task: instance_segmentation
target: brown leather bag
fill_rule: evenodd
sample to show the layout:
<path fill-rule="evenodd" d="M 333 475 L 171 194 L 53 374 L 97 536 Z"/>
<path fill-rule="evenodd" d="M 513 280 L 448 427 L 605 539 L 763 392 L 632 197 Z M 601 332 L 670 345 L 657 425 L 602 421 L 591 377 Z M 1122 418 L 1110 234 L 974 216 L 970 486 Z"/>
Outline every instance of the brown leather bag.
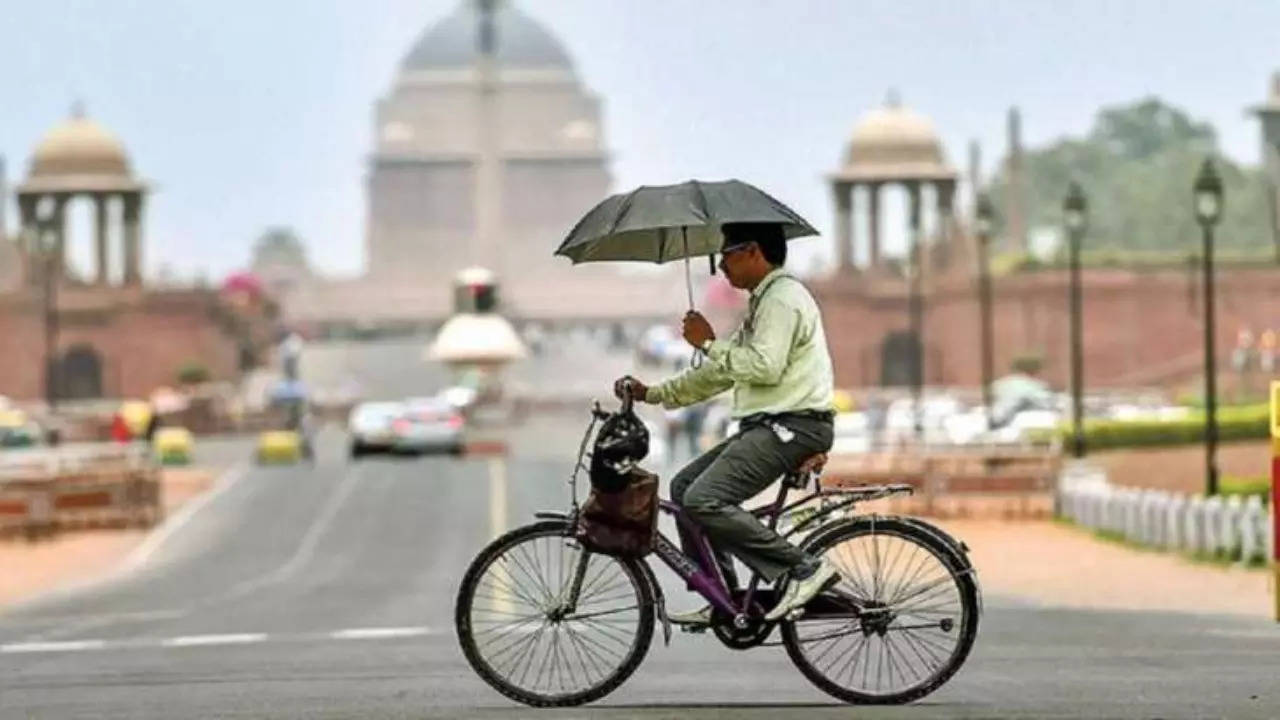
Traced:
<path fill-rule="evenodd" d="M 630 473 L 630 480 L 622 490 L 608 493 L 593 489 L 580 510 L 577 535 L 587 548 L 595 552 L 626 557 L 638 558 L 647 555 L 652 549 L 657 530 L 659 477 L 636 466 Z"/>

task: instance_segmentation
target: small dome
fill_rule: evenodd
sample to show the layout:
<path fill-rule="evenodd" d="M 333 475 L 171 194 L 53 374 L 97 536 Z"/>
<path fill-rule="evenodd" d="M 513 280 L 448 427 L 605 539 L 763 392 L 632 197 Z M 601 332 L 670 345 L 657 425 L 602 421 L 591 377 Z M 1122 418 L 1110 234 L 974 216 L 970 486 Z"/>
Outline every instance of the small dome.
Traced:
<path fill-rule="evenodd" d="M 941 144 L 932 122 L 926 117 L 900 104 L 892 95 L 885 106 L 872 110 L 860 119 L 851 136 L 845 155 L 844 172 L 860 176 L 893 178 L 949 176 L 953 174 L 946 164 Z"/>
<path fill-rule="evenodd" d="M 481 17 L 478 0 L 464 0 L 451 14 L 428 28 L 421 34 L 401 64 L 402 71 L 435 70 L 454 70 L 473 66 L 477 59 Z M 502 67 L 528 69 L 548 68 L 572 70 L 572 62 L 560 41 L 537 22 L 514 7 L 511 0 L 495 0 L 494 33 L 498 65 Z"/>
<path fill-rule="evenodd" d="M 31 179 L 70 175 L 83 176 L 108 176 L 128 179 L 131 175 L 127 153 L 118 139 L 109 132 L 77 111 L 70 119 L 50 130 L 36 147 L 31 160 L 29 175 Z"/>

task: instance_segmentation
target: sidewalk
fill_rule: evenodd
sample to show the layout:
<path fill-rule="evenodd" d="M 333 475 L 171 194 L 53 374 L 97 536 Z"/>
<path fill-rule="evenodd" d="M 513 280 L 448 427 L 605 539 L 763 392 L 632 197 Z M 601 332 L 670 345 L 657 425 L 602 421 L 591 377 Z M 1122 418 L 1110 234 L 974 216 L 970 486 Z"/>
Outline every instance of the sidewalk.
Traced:
<path fill-rule="evenodd" d="M 1194 562 L 1170 553 L 1142 550 L 1094 538 L 1089 530 L 1050 521 L 1005 522 L 996 520 L 940 520 L 936 523 L 968 544 L 985 595 L 1008 597 L 1041 605 L 1091 609 L 1161 611 L 1236 615 L 1271 618 L 1275 609 L 1270 571 Z"/>
<path fill-rule="evenodd" d="M 147 536 L 151 529 L 132 528 L 77 531 L 66 532 L 49 539 L 30 542 L 20 538 L 0 540 L 0 565 L 5 571 L 0 574 L 0 610 L 9 605 L 42 592 L 108 571 L 118 563 Z M 162 471 L 162 496 L 166 518 L 184 503 L 209 488 L 213 481 L 213 473 L 204 469 L 167 468 Z"/>

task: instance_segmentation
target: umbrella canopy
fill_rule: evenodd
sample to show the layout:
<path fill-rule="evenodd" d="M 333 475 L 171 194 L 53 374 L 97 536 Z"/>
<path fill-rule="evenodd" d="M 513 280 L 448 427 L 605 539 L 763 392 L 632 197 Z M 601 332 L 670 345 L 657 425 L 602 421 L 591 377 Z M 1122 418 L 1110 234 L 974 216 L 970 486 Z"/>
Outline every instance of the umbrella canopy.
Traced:
<path fill-rule="evenodd" d="M 742 181 L 704 182 L 692 180 L 678 185 L 642 186 L 632 192 L 610 196 L 589 211 L 577 224 L 554 253 L 572 259 L 574 264 L 597 261 L 645 261 L 659 263 L 720 252 L 722 241 L 720 225 L 737 222 L 778 223 L 788 239 L 819 234 L 802 217 L 782 203 L 756 187 Z"/>

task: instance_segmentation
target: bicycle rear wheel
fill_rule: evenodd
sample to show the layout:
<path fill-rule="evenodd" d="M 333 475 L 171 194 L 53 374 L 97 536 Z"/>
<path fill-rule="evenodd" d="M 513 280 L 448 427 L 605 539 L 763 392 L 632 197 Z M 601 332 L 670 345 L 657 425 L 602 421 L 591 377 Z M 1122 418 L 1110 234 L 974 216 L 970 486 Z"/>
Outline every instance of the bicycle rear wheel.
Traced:
<path fill-rule="evenodd" d="M 842 575 L 839 585 L 809 605 L 805 617 L 781 624 L 782 638 L 791 660 L 808 679 L 824 691 L 844 701 L 857 704 L 902 704 L 924 697 L 945 683 L 965 661 L 976 637 L 981 606 L 973 568 L 952 543 L 913 520 L 872 516 L 854 519 L 817 533 L 806 545 L 807 551 L 832 563 Z"/>
<path fill-rule="evenodd" d="M 639 665 L 650 647 L 654 622 L 653 594 L 639 561 L 589 553 L 576 607 L 571 613 L 562 612 L 579 560 L 586 551 L 571 534 L 571 527 L 564 521 L 545 521 L 519 528 L 495 540 L 475 558 L 461 582 L 455 612 L 456 631 L 466 659 L 485 682 L 507 697 L 537 707 L 572 706 L 599 699 L 620 685 Z"/>

